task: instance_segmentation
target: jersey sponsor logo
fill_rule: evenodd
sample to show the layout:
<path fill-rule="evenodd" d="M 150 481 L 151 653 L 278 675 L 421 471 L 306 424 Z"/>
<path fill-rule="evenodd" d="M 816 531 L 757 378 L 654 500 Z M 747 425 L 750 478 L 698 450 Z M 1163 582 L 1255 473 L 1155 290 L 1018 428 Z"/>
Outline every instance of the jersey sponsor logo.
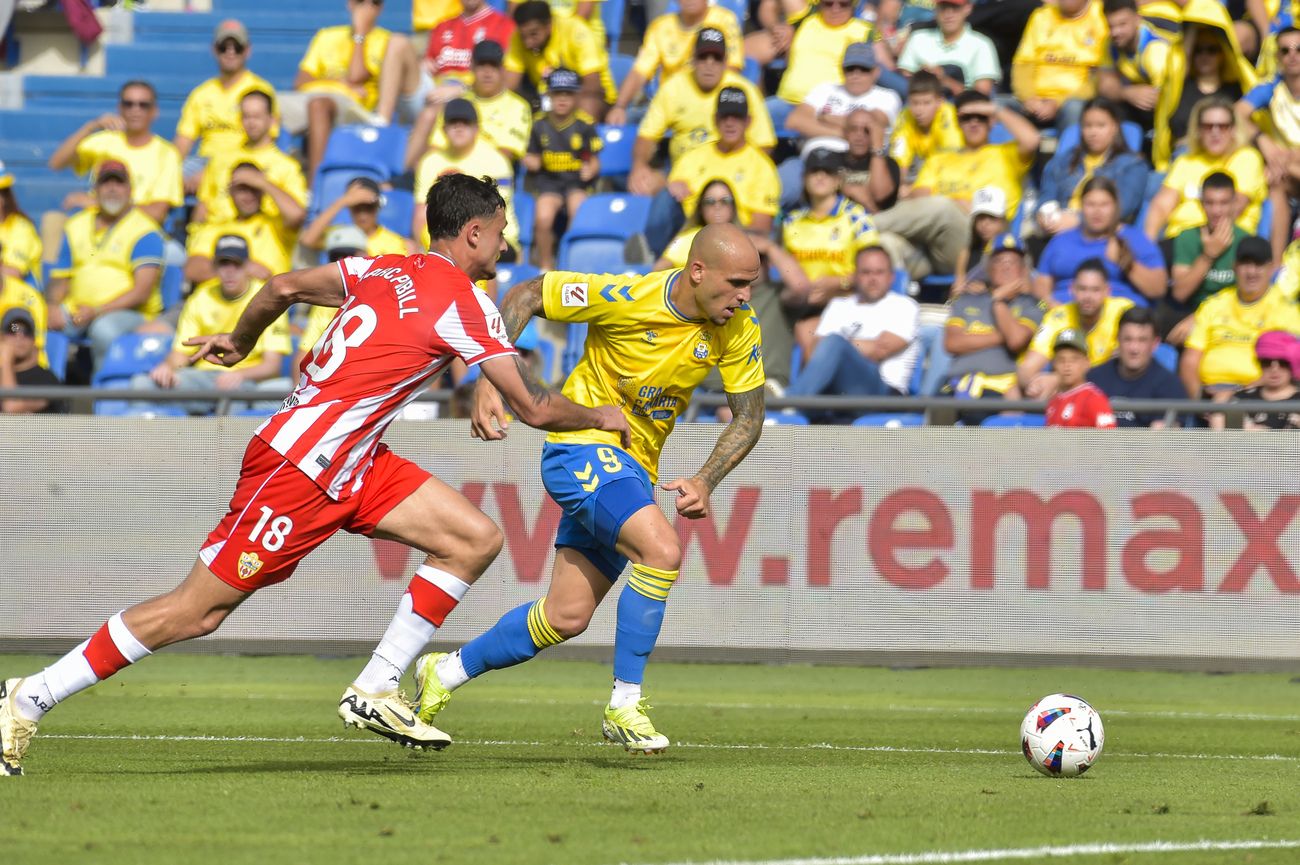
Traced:
<path fill-rule="evenodd" d="M 255 552 L 244 552 L 240 554 L 237 565 L 237 571 L 240 579 L 245 580 L 250 579 L 260 571 L 264 564 L 259 555 Z"/>
<path fill-rule="evenodd" d="M 586 307 L 588 303 L 588 291 L 589 287 L 587 283 L 566 283 L 561 286 L 561 303 L 563 307 Z"/>
<path fill-rule="evenodd" d="M 635 416 L 657 420 L 668 420 L 674 417 L 681 405 L 680 397 L 667 393 L 665 387 L 649 385 L 638 388 L 629 405 L 629 409 Z"/>
<path fill-rule="evenodd" d="M 489 335 L 493 338 L 503 342 L 507 341 L 507 334 L 501 313 L 492 313 L 487 316 L 487 322 Z"/>

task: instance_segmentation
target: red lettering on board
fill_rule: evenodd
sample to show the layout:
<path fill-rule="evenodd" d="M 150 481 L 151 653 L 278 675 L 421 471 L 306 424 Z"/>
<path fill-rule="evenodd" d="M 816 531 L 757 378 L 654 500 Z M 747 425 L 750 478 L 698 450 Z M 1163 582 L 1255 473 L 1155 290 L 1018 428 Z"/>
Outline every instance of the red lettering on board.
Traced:
<path fill-rule="evenodd" d="M 863 496 L 861 487 L 852 487 L 835 494 L 829 489 L 813 487 L 809 491 L 807 514 L 807 526 L 806 579 L 809 586 L 828 586 L 830 582 L 832 545 L 835 531 L 844 520 L 861 512 L 863 505 Z"/>
<path fill-rule="evenodd" d="M 1221 493 L 1218 497 L 1246 539 L 1246 546 L 1225 576 L 1219 588 L 1219 592 L 1242 592 L 1258 569 L 1262 567 L 1283 594 L 1300 594 L 1300 586 L 1294 569 L 1279 548 L 1279 538 L 1300 510 L 1300 496 L 1290 495 L 1281 496 L 1263 519 L 1259 518 L 1247 498 L 1239 493 Z"/>
<path fill-rule="evenodd" d="M 713 515 L 699 520 L 691 520 L 677 515 L 676 528 L 681 544 L 684 558 L 692 537 L 698 538 L 700 551 L 704 561 L 706 576 L 710 584 L 716 586 L 730 586 L 734 582 L 748 538 L 761 492 L 758 486 L 741 486 L 734 494 L 728 523 L 720 536 Z"/>
<path fill-rule="evenodd" d="M 942 583 L 950 571 L 941 558 L 934 556 L 920 566 L 905 565 L 898 560 L 897 553 L 902 550 L 950 550 L 955 542 L 952 519 L 943 500 L 928 490 L 917 488 L 903 488 L 887 495 L 875 509 L 868 527 L 868 550 L 882 578 L 903 589 L 928 589 Z M 909 512 L 922 515 L 926 528 L 897 528 L 896 523 Z"/>
<path fill-rule="evenodd" d="M 1028 490 L 1013 490 L 1000 494 L 985 490 L 974 490 L 971 501 L 971 538 L 970 561 L 972 588 L 993 589 L 998 525 L 1006 515 L 1018 516 L 1025 524 L 1026 546 L 1026 587 L 1042 591 L 1050 588 L 1052 553 L 1052 528 L 1058 518 L 1067 514 L 1079 520 L 1082 539 L 1081 569 L 1083 589 L 1102 592 L 1106 585 L 1106 517 L 1101 505 L 1093 495 L 1081 490 L 1065 490 L 1046 500 Z"/>
<path fill-rule="evenodd" d="M 1202 514 L 1194 501 L 1184 495 L 1173 492 L 1154 492 L 1137 495 L 1129 503 L 1134 521 L 1158 518 L 1171 519 L 1177 524 L 1177 528 L 1149 528 L 1138 531 L 1123 545 L 1121 568 L 1127 582 L 1140 592 L 1161 593 L 1176 590 L 1199 592 L 1204 589 L 1204 531 Z M 1154 568 L 1147 560 L 1159 551 L 1175 553 L 1174 561 L 1165 568 Z"/>

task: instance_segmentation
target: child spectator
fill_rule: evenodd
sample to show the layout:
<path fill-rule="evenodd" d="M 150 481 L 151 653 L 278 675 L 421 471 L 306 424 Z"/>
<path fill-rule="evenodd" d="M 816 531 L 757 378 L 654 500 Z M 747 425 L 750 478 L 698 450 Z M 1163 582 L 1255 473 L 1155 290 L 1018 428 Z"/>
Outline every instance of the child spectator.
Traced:
<path fill-rule="evenodd" d="M 1117 423 L 1108 399 L 1098 387 L 1086 380 L 1089 364 L 1087 337 L 1077 328 L 1068 328 L 1058 333 L 1053 343 L 1053 364 L 1062 391 L 1049 401 L 1045 414 L 1047 427 L 1115 428 Z"/>

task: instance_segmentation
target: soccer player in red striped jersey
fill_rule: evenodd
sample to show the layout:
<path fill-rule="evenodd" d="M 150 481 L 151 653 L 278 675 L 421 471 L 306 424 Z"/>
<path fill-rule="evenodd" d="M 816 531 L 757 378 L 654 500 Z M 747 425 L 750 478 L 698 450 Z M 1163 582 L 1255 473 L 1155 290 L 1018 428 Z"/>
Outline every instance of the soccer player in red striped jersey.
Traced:
<path fill-rule="evenodd" d="M 195 338 L 196 358 L 233 366 L 252 349 L 262 331 L 296 301 L 339 308 L 334 320 L 301 363 L 299 384 L 279 411 L 258 428 L 246 451 L 230 509 L 200 548 L 198 560 L 178 588 L 116 614 L 87 640 L 40 673 L 0 684 L 0 774 L 17 776 L 39 719 L 56 704 L 167 645 L 210 633 L 255 590 L 289 579 L 300 560 L 338 530 L 401 541 L 426 554 L 370 662 L 344 694 L 338 710 L 345 723 L 370 730 L 406 746 L 442 748 L 451 738 L 421 720 L 395 687 L 403 672 L 502 548 L 497 526 L 456 490 L 389 450 L 380 440 L 389 423 L 456 357 L 481 366 L 482 375 L 500 389 L 523 422 L 556 432 L 596 428 L 619 433 L 627 444 L 630 427 L 616 406 L 583 407 L 533 382 L 508 339 L 499 310 L 473 282 L 494 277 L 505 225 L 504 203 L 492 180 L 449 174 L 430 188 L 427 207 L 431 239 L 430 254 L 357 258 L 273 277 L 250 303 L 232 333 Z"/>

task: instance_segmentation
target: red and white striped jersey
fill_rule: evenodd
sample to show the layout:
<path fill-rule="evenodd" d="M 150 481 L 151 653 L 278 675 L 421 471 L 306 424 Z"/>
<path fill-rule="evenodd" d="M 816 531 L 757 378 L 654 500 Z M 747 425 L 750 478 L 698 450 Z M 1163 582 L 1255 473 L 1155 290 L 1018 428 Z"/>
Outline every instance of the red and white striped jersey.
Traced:
<path fill-rule="evenodd" d="M 375 258 L 350 257 L 337 262 L 347 298 L 301 365 L 299 384 L 280 410 L 261 425 L 254 433 L 308 476 L 331 498 L 344 501 L 361 488 L 379 441 L 389 424 L 429 385 L 456 355 L 472 365 L 493 357 L 516 353 L 507 336 L 501 314 L 491 299 L 446 257 L 433 253 L 408 256 L 386 255 Z"/>

